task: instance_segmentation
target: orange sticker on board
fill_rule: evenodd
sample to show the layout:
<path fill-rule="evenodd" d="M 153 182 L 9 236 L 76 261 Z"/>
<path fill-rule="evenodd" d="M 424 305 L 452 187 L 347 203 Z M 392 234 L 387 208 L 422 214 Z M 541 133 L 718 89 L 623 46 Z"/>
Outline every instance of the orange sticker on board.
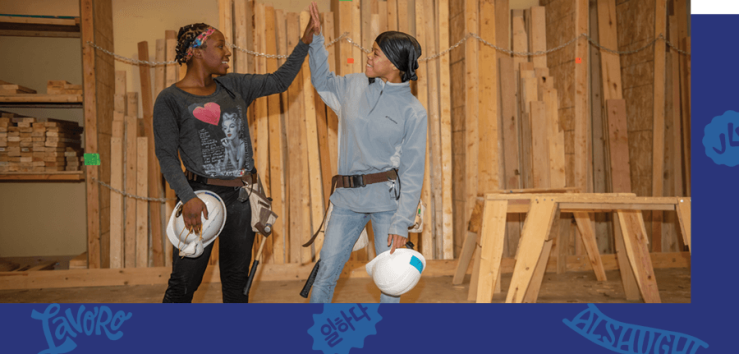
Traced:
<path fill-rule="evenodd" d="M 582 59 L 578 57 L 577 59 L 576 57 L 576 63 L 579 64 L 581 63 Z"/>
<path fill-rule="evenodd" d="M 347 61 L 348 64 L 352 64 L 354 63 L 354 59 L 352 58 L 348 58 Z"/>

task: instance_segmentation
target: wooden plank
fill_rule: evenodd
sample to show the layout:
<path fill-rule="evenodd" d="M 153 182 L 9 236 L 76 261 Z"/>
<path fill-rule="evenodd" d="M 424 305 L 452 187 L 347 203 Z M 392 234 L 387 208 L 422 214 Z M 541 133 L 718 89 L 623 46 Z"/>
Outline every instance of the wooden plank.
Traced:
<path fill-rule="evenodd" d="M 554 212 L 553 220 L 553 224 L 546 239 L 543 244 L 542 249 L 530 282 L 523 299 L 522 302 L 527 303 L 534 303 L 537 301 L 544 275 L 546 270 L 549 257 L 552 252 L 552 248 L 555 242 L 560 242 L 562 239 L 560 232 L 560 211 L 558 210 Z M 559 256 L 557 259 L 557 273 L 559 274 L 563 273 L 567 269 L 560 270 L 561 265 L 566 265 L 566 260 L 562 260 L 561 257 L 566 258 L 566 253 L 562 253 L 561 250 L 567 249 L 558 243 L 557 247 L 560 251 Z"/>
<path fill-rule="evenodd" d="M 585 248 L 587 252 L 589 260 L 598 281 L 605 281 L 607 280 L 597 243 L 594 232 L 592 228 L 591 216 L 588 213 L 580 212 L 578 213 L 574 213 L 575 220 Z"/>
<path fill-rule="evenodd" d="M 398 31 L 398 11 L 397 0 L 387 0 L 387 31 Z M 448 12 L 448 5 L 447 10 Z"/>
<path fill-rule="evenodd" d="M 691 63 L 690 57 L 682 59 L 684 63 L 681 67 L 681 83 L 682 121 L 683 143 L 683 154 L 685 170 L 685 178 L 686 196 L 691 196 L 691 119 L 692 115 L 691 110 L 691 71 L 690 67 Z M 691 37 L 687 36 L 683 41 L 683 47 L 690 55 L 692 52 L 690 41 Z"/>
<path fill-rule="evenodd" d="M 534 272 L 535 267 L 538 262 L 546 240 L 553 223 L 557 206 L 554 201 L 542 201 L 533 205 L 527 217 L 527 221 L 523 228 L 517 260 L 506 299 L 507 304 L 513 302 L 518 303 L 522 302 Z"/>
<path fill-rule="evenodd" d="M 388 1 L 378 1 L 378 5 L 377 10 L 379 29 L 378 34 L 384 32 L 388 30 L 388 22 L 389 20 L 387 15 L 389 11 Z M 372 39 L 376 38 L 376 36 Z"/>
<path fill-rule="evenodd" d="M 305 114 L 303 92 L 303 73 L 299 73 L 287 91 L 290 103 L 289 116 L 292 123 L 288 128 L 288 136 L 291 142 L 299 142 L 288 144 L 290 175 L 290 251 L 289 258 L 291 263 L 311 263 L 311 248 L 300 247 L 311 235 L 310 204 L 310 187 L 309 182 L 304 176 L 308 176 L 307 139 L 305 132 Z M 293 48 L 300 39 L 301 26 L 298 13 L 287 13 L 288 47 Z"/>
<path fill-rule="evenodd" d="M 600 50 L 594 46 L 590 46 L 590 62 L 591 82 L 590 89 L 591 93 L 592 143 L 593 164 L 592 169 L 592 176 L 593 192 L 605 192 L 610 190 L 610 167 L 606 161 L 607 139 L 607 124 L 604 124 L 604 103 L 602 99 L 601 65 Z M 603 253 L 613 253 L 613 226 L 607 215 L 595 214 L 595 231 L 599 249 Z M 599 38 L 598 25 L 598 12 L 596 0 L 590 0 L 589 18 L 590 22 L 590 38 Z"/>
<path fill-rule="evenodd" d="M 677 207 L 677 213 L 680 224 L 681 232 L 683 239 L 685 245 L 689 247 L 690 252 L 692 253 L 692 241 L 691 243 L 692 233 L 691 228 L 692 224 L 691 219 L 691 198 L 687 197 L 681 197 L 676 199 L 678 200 Z"/>
<path fill-rule="evenodd" d="M 480 278 L 479 276 L 480 272 L 481 256 L 481 245 L 479 242 L 479 235 L 477 235 L 475 242 L 475 248 L 473 252 L 473 267 L 471 275 L 471 280 L 468 292 L 468 301 L 476 301 L 479 287 L 478 286 Z"/>
<path fill-rule="evenodd" d="M 564 132 L 558 115 L 559 111 L 559 102 L 556 90 L 548 90 L 544 95 L 544 102 L 546 106 L 546 122 L 549 162 L 550 174 L 549 172 L 550 182 L 550 187 L 555 188 L 564 188 L 566 184 L 565 161 Z"/>
<path fill-rule="evenodd" d="M 610 168 L 612 175 L 612 190 L 615 192 L 624 192 L 631 191 L 631 186 L 628 157 L 628 141 L 625 112 L 625 100 L 606 100 L 606 108 L 609 131 L 608 135 Z M 618 215 L 614 213 L 614 220 L 613 224 L 614 230 L 615 248 L 620 267 L 622 280 L 627 300 L 638 300 L 640 295 L 637 286 L 634 271 L 628 267 L 624 237 Z"/>
<path fill-rule="evenodd" d="M 443 223 L 444 213 L 443 193 L 442 186 L 443 181 L 440 121 L 440 104 L 441 88 L 439 84 L 439 60 L 427 61 L 428 81 L 428 126 L 430 154 L 430 175 L 433 187 L 431 191 L 433 199 L 433 207 L 431 211 L 433 223 L 431 230 L 434 236 L 438 238 L 444 238 L 444 227 Z M 426 4 L 416 11 L 418 13 L 424 11 L 423 18 L 423 24 L 417 22 L 417 34 L 425 25 L 426 45 L 424 48 L 426 58 L 430 53 L 438 53 L 438 27 L 435 23 L 435 8 Z M 444 249 L 446 259 L 454 259 L 453 239 L 449 239 L 451 247 Z M 429 235 L 429 243 L 431 243 L 431 235 Z M 417 6 L 422 2 L 416 1 Z"/>
<path fill-rule="evenodd" d="M 362 21 L 361 16 L 361 0 L 352 0 L 352 8 L 351 12 L 352 16 L 352 28 L 350 37 L 361 46 L 365 46 L 362 41 L 361 28 Z M 352 55 L 354 62 L 352 65 L 352 69 L 354 73 L 358 73 L 363 72 L 362 59 L 365 55 L 361 49 L 355 46 L 352 46 Z"/>
<path fill-rule="evenodd" d="M 288 111 L 289 111 L 289 102 L 288 91 L 286 90 L 279 95 L 280 99 L 281 127 L 281 144 L 280 148 L 282 156 L 281 160 L 283 172 L 281 187 L 283 191 L 283 205 L 280 216 L 285 229 L 283 229 L 282 245 L 278 246 L 276 240 L 274 246 L 275 262 L 285 263 L 289 262 L 290 243 L 289 232 L 290 234 L 289 203 L 290 190 L 289 181 L 289 176 L 290 170 L 288 154 L 288 126 L 290 123 Z M 289 55 L 287 44 L 287 29 L 286 16 L 284 10 L 275 10 L 276 37 L 277 43 L 276 47 L 278 55 Z M 284 59 L 278 59 L 278 65 L 281 66 L 287 61 Z"/>
<path fill-rule="evenodd" d="M 663 195 L 665 148 L 665 81 L 666 59 L 666 46 L 662 41 L 654 45 L 654 73 L 653 96 L 653 114 L 652 179 L 652 195 L 657 197 Z M 666 38 L 667 34 L 666 11 L 666 0 L 655 0 L 655 37 L 662 35 Z M 663 213 L 656 211 L 652 213 L 652 223 L 653 247 L 661 251 L 661 242 Z"/>
<path fill-rule="evenodd" d="M 636 278 L 643 297 L 646 303 L 657 303 L 661 302 L 657 286 L 656 279 L 650 257 L 647 242 L 647 235 L 641 212 L 637 211 L 619 211 L 618 216 L 622 232 L 624 237 L 625 247 L 631 267 L 636 274 Z"/>
<path fill-rule="evenodd" d="M 465 274 L 472 259 L 473 254 L 475 250 L 477 242 L 478 234 L 473 232 L 468 232 L 464 242 L 459 258 L 457 260 L 457 265 L 452 282 L 453 285 L 460 285 L 463 283 Z"/>
<path fill-rule="evenodd" d="M 146 66 L 139 66 L 141 82 L 141 98 L 145 128 L 149 146 L 154 146 L 153 121 L 153 106 L 150 75 L 150 67 Z M 149 208 L 151 223 L 151 242 L 153 266 L 162 266 L 164 261 L 162 250 L 162 230 L 161 211 L 159 202 L 151 202 L 151 208 Z M 148 177 L 150 182 L 148 184 L 148 196 L 152 198 L 161 198 L 161 184 L 160 186 L 161 176 L 158 161 L 153 148 L 148 151 Z M 139 60 L 148 60 L 149 56 L 148 51 L 148 43 L 144 41 L 138 43 L 138 50 Z"/>
<path fill-rule="evenodd" d="M 327 109 L 328 146 L 331 164 L 331 176 L 338 174 L 338 117 L 332 109 Z M 334 20 L 334 14 L 330 12 L 323 15 L 323 33 L 327 43 L 333 41 L 335 37 Z M 338 45 L 333 45 L 327 48 L 329 55 L 329 71 L 339 74 L 337 63 L 337 49 Z"/>
<path fill-rule="evenodd" d="M 500 88 L 501 102 L 500 100 L 502 128 L 504 159 L 505 188 L 512 189 L 517 189 L 522 187 L 521 180 L 521 172 L 519 154 L 519 126 L 518 111 L 516 101 L 516 74 L 513 67 L 513 59 L 509 56 L 504 56 L 499 59 Z M 507 235 L 508 255 L 511 255 L 517 248 L 520 235 L 520 219 L 518 214 L 508 214 L 508 220 Z M 508 5 L 506 0 L 504 1 L 506 9 Z M 496 12 L 496 17 L 499 13 L 500 12 Z M 499 0 L 496 4 L 498 7 Z"/>
<path fill-rule="evenodd" d="M 176 35 L 175 31 L 171 30 L 167 30 L 165 33 L 165 61 L 174 61 L 176 56 L 176 52 L 177 42 Z M 175 63 L 166 65 L 165 70 L 165 86 L 168 87 L 174 84 L 178 81 L 179 64 Z"/>
<path fill-rule="evenodd" d="M 314 89 L 310 81 L 310 72 L 307 59 L 303 64 L 303 90 L 305 106 L 305 122 L 307 142 L 309 176 L 310 186 L 311 215 L 312 221 L 311 235 L 304 235 L 307 239 L 316 231 L 320 225 L 324 215 L 324 208 L 322 190 L 321 171 L 316 121 Z M 301 12 L 300 17 L 300 28 L 305 28 L 310 20 L 310 15 L 306 12 Z M 323 242 L 323 238 L 321 234 L 314 242 L 317 259 Z"/>
<path fill-rule="evenodd" d="M 30 267 L 27 271 L 31 272 L 31 271 L 52 270 L 54 269 L 55 265 L 59 263 L 58 261 L 54 260 L 52 261 L 46 261 L 34 266 Z"/>
<path fill-rule="evenodd" d="M 509 0 L 495 0 L 496 46 L 503 49 L 511 50 L 511 27 L 510 18 L 511 16 Z M 510 58 L 510 55 L 499 51 L 496 54 L 498 59 L 504 58 Z"/>
<path fill-rule="evenodd" d="M 681 119 L 679 65 L 681 55 L 673 49 L 670 49 L 671 66 L 667 68 L 671 72 L 672 80 L 672 86 L 667 88 L 668 91 L 667 95 L 672 97 L 672 115 L 667 118 L 672 120 L 672 148 L 674 156 L 671 174 L 674 179 L 672 192 L 674 196 L 684 196 L 683 182 L 682 157 L 681 151 L 682 147 L 681 140 L 682 136 Z M 677 39 L 677 20 L 676 16 L 670 16 L 669 23 L 671 41 Z"/>
<path fill-rule="evenodd" d="M 453 198 L 452 193 L 453 187 L 452 164 L 452 137 L 451 96 L 450 57 L 450 52 L 439 57 L 440 121 L 441 188 L 442 220 L 441 236 L 443 240 L 443 244 L 449 244 L 453 247 L 454 240 L 453 235 L 454 220 L 453 213 Z M 439 24 L 439 48 L 448 48 L 450 39 L 449 36 L 449 0 L 438 0 L 437 5 Z"/>
<path fill-rule="evenodd" d="M 338 11 L 335 12 L 336 20 L 335 18 L 336 38 L 337 38 L 344 33 L 349 33 L 351 36 L 352 28 L 352 3 L 347 1 L 340 1 L 338 4 Z M 339 43 L 339 49 L 337 65 L 338 74 L 344 76 L 353 73 L 353 66 L 349 63 L 349 59 L 353 57 L 353 46 L 347 41 L 344 40 Z"/>
<path fill-rule="evenodd" d="M 69 261 L 69 269 L 87 269 L 87 252 L 83 252 L 83 253 Z"/>
<path fill-rule="evenodd" d="M 603 93 L 604 100 L 619 99 L 623 98 L 620 59 L 618 55 L 601 50 L 600 52 L 602 73 Z M 598 10 L 598 26 L 600 45 L 606 48 L 618 48 L 617 31 L 617 17 L 615 0 L 597 0 Z"/>
<path fill-rule="evenodd" d="M 421 194 L 421 202 L 427 206 L 423 216 L 425 224 L 420 236 L 421 238 L 421 244 L 420 252 L 428 259 L 443 259 L 443 252 L 440 248 L 436 250 L 437 256 L 434 256 L 435 246 L 433 241 L 432 222 L 432 207 L 430 174 L 431 164 L 429 163 L 428 142 L 428 137 L 431 133 L 427 131 L 427 147 L 425 157 L 425 164 L 422 189 Z M 414 238 L 417 241 L 419 235 L 416 233 L 410 233 L 411 241 L 415 244 Z M 440 235 L 436 235 L 437 239 L 440 238 Z"/>
<path fill-rule="evenodd" d="M 233 0 L 233 11 L 235 15 L 232 17 L 233 25 L 233 32 L 234 44 L 242 48 L 248 48 L 247 43 L 247 0 Z M 248 73 L 248 66 L 247 62 L 248 54 L 237 50 L 234 48 L 232 51 L 233 72 L 242 73 Z M 271 54 L 275 52 L 267 52 Z"/>
<path fill-rule="evenodd" d="M 132 194 L 136 194 L 137 172 L 137 145 L 136 141 L 137 137 L 137 117 L 130 115 L 124 117 L 125 139 L 125 192 Z M 135 247 L 136 243 L 136 199 L 132 198 L 125 198 L 125 212 L 124 243 L 125 247 L 124 258 L 125 262 L 124 265 L 126 268 L 135 267 L 136 253 Z"/>
<path fill-rule="evenodd" d="M 575 112 L 574 153 L 574 171 L 572 171 L 575 178 L 575 182 L 574 186 L 580 187 L 582 191 L 592 191 L 592 185 L 587 181 L 592 181 L 592 171 L 587 167 L 592 165 L 592 158 L 591 153 L 592 149 L 591 140 L 590 121 L 588 113 L 589 109 L 588 94 L 588 62 L 575 63 L 574 96 Z M 588 33 L 589 4 L 589 0 L 576 0 L 575 5 L 575 26 L 576 30 L 575 34 Z M 589 45 L 586 38 L 580 38 L 576 44 L 575 53 L 576 57 L 587 60 Z"/>
<path fill-rule="evenodd" d="M 124 264 L 123 223 L 123 196 L 115 191 L 110 190 L 110 224 L 110 268 L 123 268 Z M 123 142 L 122 131 L 123 120 L 113 120 L 114 130 L 114 134 L 111 138 L 111 152 L 110 159 L 111 180 L 110 184 L 114 189 L 123 190 Z M 122 126 L 116 129 L 115 126 Z"/>
<path fill-rule="evenodd" d="M 410 33 L 409 20 L 409 0 L 397 0 L 397 12 L 398 24 L 397 31 L 405 33 Z"/>
<path fill-rule="evenodd" d="M 480 65 L 479 70 L 479 107 L 478 136 L 479 140 L 478 167 L 478 193 L 486 193 L 500 188 L 499 175 L 500 164 L 499 159 L 500 153 L 498 144 L 500 123 L 498 119 L 498 75 L 496 65 Z M 480 1 L 480 27 L 479 32 L 484 40 L 494 44 L 496 40 L 495 11 L 494 0 Z M 495 49 L 483 44 L 479 49 L 479 63 L 496 63 Z"/>
<path fill-rule="evenodd" d="M 282 146 L 282 125 L 280 113 L 280 95 L 269 95 L 268 100 L 269 154 L 270 181 L 272 204 L 273 210 L 277 212 L 279 217 L 273 227 L 272 240 L 266 239 L 266 244 L 263 253 L 263 258 L 267 263 L 271 261 L 278 264 L 284 263 L 284 246 L 285 228 L 284 207 L 285 203 L 284 180 Z M 277 46 L 275 24 L 275 12 L 273 6 L 265 6 L 266 53 L 277 53 Z M 266 63 L 267 72 L 272 73 L 278 69 L 277 58 L 267 58 Z"/>
<path fill-rule="evenodd" d="M 513 36 L 512 38 L 513 51 L 518 52 L 529 52 L 528 39 L 524 22 L 523 14 L 523 10 L 513 10 L 511 19 Z M 514 65 L 514 70 L 518 70 L 521 63 L 528 62 L 528 58 L 526 56 L 518 55 L 513 55 Z"/>
<path fill-rule="evenodd" d="M 148 203 L 143 200 L 136 200 L 136 268 L 148 267 Z M 137 195 L 146 195 L 148 188 L 147 162 L 148 150 L 148 139 L 145 137 L 138 137 L 136 140 L 137 152 L 137 166 L 136 181 L 137 179 L 136 191 Z"/>
<path fill-rule="evenodd" d="M 535 183 L 533 174 L 534 166 L 532 147 L 532 121 L 530 109 L 532 101 L 536 101 L 538 96 L 536 79 L 533 75 L 533 71 L 530 72 L 531 77 L 528 76 L 529 71 L 520 70 L 521 79 L 520 84 L 519 97 L 521 101 L 520 122 L 521 166 L 521 172 L 524 183 L 523 188 L 546 188 L 549 186 L 540 186 Z"/>
<path fill-rule="evenodd" d="M 485 203 L 481 229 L 481 255 L 480 268 L 476 301 L 478 303 L 491 303 L 492 301 L 495 284 L 500 281 L 500 265 L 503 254 L 503 245 L 505 237 L 506 219 L 507 201 L 492 201 L 488 200 Z"/>
<path fill-rule="evenodd" d="M 465 202 L 464 213 L 465 221 L 471 213 L 478 190 L 478 167 L 477 169 L 479 146 L 479 124 L 478 120 L 479 108 L 479 41 L 466 41 L 464 45 L 465 49 L 465 60 L 464 64 L 465 70 L 465 130 L 464 137 L 465 147 L 464 198 Z M 478 1 L 465 0 L 464 6 L 465 32 L 478 32 Z"/>
<path fill-rule="evenodd" d="M 432 238 L 434 226 L 433 213 L 434 215 L 433 202 L 431 192 L 432 188 L 431 179 L 431 170 L 433 165 L 429 163 L 432 155 L 431 151 L 433 144 L 431 128 L 427 129 L 427 141 L 425 158 L 424 179 L 421 196 L 423 202 L 426 206 L 425 225 L 420 236 L 424 245 L 428 244 L 432 244 Z M 417 98 L 422 105 L 426 108 L 429 117 L 427 125 L 431 126 L 428 85 L 429 87 L 428 69 L 428 61 L 420 61 L 416 73 L 419 79 L 416 81 L 417 89 Z M 419 26 L 415 36 L 421 48 L 428 50 L 426 31 L 426 26 Z M 415 14 L 417 23 L 425 23 L 425 13 L 421 2 L 415 2 L 416 9 Z M 414 238 L 418 238 L 418 234 L 410 235 L 412 243 Z M 452 252 L 453 248 L 449 247 Z"/>
<path fill-rule="evenodd" d="M 234 43 L 233 38 L 234 38 L 233 33 L 233 0 L 218 0 L 219 22 L 219 29 L 223 34 L 227 43 Z M 230 65 L 227 71 L 229 73 L 233 72 L 234 68 Z M 237 17 L 245 17 L 241 15 Z"/>
<path fill-rule="evenodd" d="M 154 98 L 158 97 L 159 93 L 165 88 L 165 65 L 158 65 L 154 67 L 155 73 Z M 156 50 L 155 57 L 157 62 L 165 62 L 165 39 L 156 39 Z"/>
<path fill-rule="evenodd" d="M 548 139 L 547 118 L 547 108 L 545 103 L 541 101 L 531 101 L 529 113 L 530 121 L 528 125 L 531 127 L 531 147 L 530 151 L 532 163 L 531 164 L 533 179 L 533 188 L 549 188 L 551 183 L 550 174 L 550 164 Z"/>
<path fill-rule="evenodd" d="M 254 106 L 256 126 L 255 137 L 255 163 L 265 190 L 271 191 L 271 181 L 269 159 L 269 120 L 268 97 L 262 97 L 257 99 Z M 259 52 L 266 53 L 267 49 L 266 22 L 266 5 L 258 2 L 254 2 L 254 47 Z M 266 57 L 259 57 L 255 59 L 256 65 L 256 72 L 259 74 L 268 74 Z M 267 240 L 257 238 L 253 251 L 255 254 L 259 243 Z"/>
<path fill-rule="evenodd" d="M 531 12 L 531 18 L 530 23 L 531 33 L 529 33 L 529 47 L 531 52 L 546 51 L 546 29 L 545 6 L 532 6 L 530 10 Z M 543 54 L 541 55 L 535 55 L 530 58 L 533 63 L 535 68 L 547 68 L 547 56 Z"/>
<path fill-rule="evenodd" d="M 625 100 L 620 99 L 618 100 L 607 100 L 606 102 L 609 136 L 608 140 L 610 145 L 610 159 L 614 192 L 627 192 L 631 191 L 631 184 L 629 170 L 629 162 L 628 139 L 626 117 L 626 109 Z"/>

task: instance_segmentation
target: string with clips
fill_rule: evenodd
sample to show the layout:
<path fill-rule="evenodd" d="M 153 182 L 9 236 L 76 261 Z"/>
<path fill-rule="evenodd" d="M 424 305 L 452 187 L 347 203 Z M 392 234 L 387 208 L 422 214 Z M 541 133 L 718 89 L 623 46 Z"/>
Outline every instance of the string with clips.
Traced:
<path fill-rule="evenodd" d="M 418 59 L 418 61 L 426 61 L 433 60 L 448 53 L 461 45 L 471 38 L 473 38 L 490 47 L 498 51 L 514 56 L 539 56 L 548 54 L 562 49 L 574 43 L 581 38 L 586 38 L 590 44 L 600 49 L 613 54 L 622 55 L 627 55 L 636 53 L 644 50 L 650 47 L 660 40 L 664 41 L 666 45 L 682 55 L 690 57 L 692 54 L 680 49 L 669 41 L 661 34 L 648 43 L 638 49 L 627 51 L 620 51 L 607 48 L 601 45 L 588 35 L 583 33 L 567 42 L 554 48 L 542 51 L 530 52 L 518 52 L 499 47 L 485 40 L 475 33 L 468 33 L 455 44 L 444 50 L 431 56 Z M 134 65 L 160 66 L 165 65 L 177 64 L 177 61 L 167 61 L 161 62 L 141 60 L 127 57 L 111 52 L 88 40 L 86 44 L 109 55 L 121 61 Z M 288 55 L 280 55 L 261 53 L 237 46 L 232 43 L 226 43 L 231 48 L 250 55 L 272 59 L 287 59 Z M 370 49 L 365 48 L 355 41 L 349 36 L 349 32 L 344 32 L 342 35 L 325 45 L 327 47 L 331 46 L 343 40 L 351 44 L 366 53 L 371 53 Z"/>

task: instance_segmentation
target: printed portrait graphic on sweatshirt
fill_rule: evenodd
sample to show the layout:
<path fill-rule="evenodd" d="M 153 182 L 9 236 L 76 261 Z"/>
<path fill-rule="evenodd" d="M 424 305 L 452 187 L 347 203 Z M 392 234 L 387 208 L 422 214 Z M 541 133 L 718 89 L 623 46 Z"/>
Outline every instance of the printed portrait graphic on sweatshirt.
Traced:
<path fill-rule="evenodd" d="M 241 176 L 241 170 L 245 168 L 246 152 L 248 147 L 244 131 L 245 127 L 240 109 L 236 112 L 222 112 L 221 107 L 216 103 L 211 102 L 204 104 L 193 104 L 189 108 L 193 116 L 200 121 L 198 130 L 200 139 L 203 164 L 202 169 L 209 176 Z"/>

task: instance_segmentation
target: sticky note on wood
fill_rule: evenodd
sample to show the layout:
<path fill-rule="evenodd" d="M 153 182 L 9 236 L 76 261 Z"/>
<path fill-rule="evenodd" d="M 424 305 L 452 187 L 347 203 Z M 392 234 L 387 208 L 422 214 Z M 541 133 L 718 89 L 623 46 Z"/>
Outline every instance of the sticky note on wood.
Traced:
<path fill-rule="evenodd" d="M 352 58 L 348 58 L 347 61 L 348 64 L 352 64 L 354 63 L 354 59 Z"/>
<path fill-rule="evenodd" d="M 579 57 L 576 58 L 576 63 L 579 64 L 582 62 L 582 59 Z"/>
<path fill-rule="evenodd" d="M 96 166 L 101 164 L 99 154 L 95 153 L 85 153 L 84 156 L 84 164 L 89 166 L 90 165 L 96 165 Z"/>

